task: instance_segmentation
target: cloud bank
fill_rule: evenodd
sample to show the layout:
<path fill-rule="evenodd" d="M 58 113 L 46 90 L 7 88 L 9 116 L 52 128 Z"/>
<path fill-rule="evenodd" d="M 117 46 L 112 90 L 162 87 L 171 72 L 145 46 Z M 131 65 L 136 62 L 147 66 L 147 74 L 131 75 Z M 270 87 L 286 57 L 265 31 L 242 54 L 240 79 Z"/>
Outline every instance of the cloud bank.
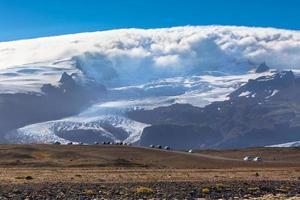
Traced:
<path fill-rule="evenodd" d="M 227 73 L 242 73 L 254 68 L 258 63 L 265 62 L 273 68 L 281 68 L 300 69 L 300 32 L 268 28 L 258 28 L 223 26 L 187 26 L 181 27 L 158 29 L 124 29 L 89 33 L 85 33 L 27 40 L 0 43 L 0 69 L 36 63 L 48 64 L 55 67 L 59 67 L 58 60 L 73 60 L 73 65 L 69 67 L 76 67 L 82 70 L 88 77 L 107 84 L 117 84 L 122 85 L 146 81 L 158 78 L 192 74 L 198 74 L 204 71 L 221 71 Z"/>

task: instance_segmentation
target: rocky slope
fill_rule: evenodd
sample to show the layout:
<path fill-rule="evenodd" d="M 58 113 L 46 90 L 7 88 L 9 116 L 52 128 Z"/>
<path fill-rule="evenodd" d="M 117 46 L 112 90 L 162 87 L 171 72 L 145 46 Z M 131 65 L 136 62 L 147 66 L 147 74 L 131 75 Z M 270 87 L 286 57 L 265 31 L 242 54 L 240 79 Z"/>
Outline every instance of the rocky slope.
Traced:
<path fill-rule="evenodd" d="M 26 125 L 39 122 L 57 119 L 67 116 L 74 115 L 84 108 L 90 105 L 91 101 L 99 97 L 106 89 L 100 85 L 95 86 L 87 85 L 84 86 L 76 83 L 71 76 L 66 73 L 63 73 L 57 87 L 50 84 L 44 84 L 41 89 L 42 93 L 26 93 L 4 94 L 0 94 L 0 142 L 7 143 L 6 139 L 13 137 L 15 128 L 16 129 Z M 13 138 L 10 142 L 14 141 Z"/>
<path fill-rule="evenodd" d="M 181 148 L 188 145 L 192 148 L 224 148 L 243 147 L 264 146 L 300 140 L 300 89 L 300 78 L 296 77 L 292 71 L 281 71 L 269 76 L 263 76 L 254 80 L 250 80 L 244 85 L 230 94 L 229 95 L 229 100 L 211 103 L 203 108 L 195 107 L 188 104 L 175 104 L 170 106 L 157 108 L 150 110 L 137 110 L 128 112 L 128 116 L 135 120 L 153 125 L 144 129 L 140 143 L 144 145 L 149 143 L 146 141 L 159 142 L 161 135 L 168 137 L 168 143 L 173 145 L 174 148 Z M 195 137 L 189 137 L 189 135 L 198 135 Z"/>

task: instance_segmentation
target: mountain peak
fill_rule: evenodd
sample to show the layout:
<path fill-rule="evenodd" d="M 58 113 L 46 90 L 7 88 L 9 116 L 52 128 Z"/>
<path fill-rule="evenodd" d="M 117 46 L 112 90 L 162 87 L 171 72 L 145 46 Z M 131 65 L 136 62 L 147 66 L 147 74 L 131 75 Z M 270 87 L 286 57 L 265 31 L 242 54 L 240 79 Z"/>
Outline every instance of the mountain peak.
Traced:
<path fill-rule="evenodd" d="M 73 88 L 76 84 L 71 75 L 70 75 L 65 72 L 64 71 L 59 81 L 60 85 L 61 83 L 61 88 L 65 89 L 69 89 Z"/>
<path fill-rule="evenodd" d="M 255 72 L 258 73 L 262 73 L 270 70 L 271 69 L 267 66 L 265 62 L 261 63 L 258 67 Z"/>
<path fill-rule="evenodd" d="M 229 95 L 231 99 L 236 98 L 244 97 L 253 96 L 264 98 L 274 96 L 269 94 L 275 91 L 279 91 L 280 89 L 289 87 L 294 85 L 296 79 L 294 73 L 291 71 L 282 71 L 280 72 L 276 72 L 275 74 L 271 75 L 258 77 L 257 79 L 251 79 L 244 85 Z M 258 99 L 260 98 L 255 98 Z"/>
<path fill-rule="evenodd" d="M 60 83 L 64 83 L 69 81 L 73 81 L 73 80 L 72 76 L 68 74 L 65 72 L 64 71 L 59 81 Z"/>

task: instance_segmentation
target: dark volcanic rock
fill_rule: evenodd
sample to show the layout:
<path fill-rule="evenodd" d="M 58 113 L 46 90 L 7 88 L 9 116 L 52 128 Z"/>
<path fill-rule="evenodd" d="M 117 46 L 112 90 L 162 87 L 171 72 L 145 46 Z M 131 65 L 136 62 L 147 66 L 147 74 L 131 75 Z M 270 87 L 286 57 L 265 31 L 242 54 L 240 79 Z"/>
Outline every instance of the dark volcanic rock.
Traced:
<path fill-rule="evenodd" d="M 76 86 L 76 84 L 71 75 L 69 75 L 65 72 L 64 71 L 59 81 L 59 84 L 60 82 L 63 86 L 64 84 L 64 87 L 72 88 L 72 87 Z"/>
<path fill-rule="evenodd" d="M 144 146 L 148 146 L 152 144 L 159 144 L 165 146 L 170 146 L 177 149 L 197 148 L 199 149 L 208 147 L 221 139 L 220 135 L 209 127 L 201 127 L 193 125 L 186 125 L 180 126 L 182 125 L 166 124 L 160 125 L 155 125 L 145 128 L 141 138 L 140 145 Z"/>
<path fill-rule="evenodd" d="M 159 182 L 131 183 L 70 183 L 66 182 L 50 183 L 44 183 L 36 184 L 32 183 L 15 185 L 16 184 L 4 185 L 0 186 L 1 193 L 0 195 L 0 199 L 35 199 L 39 200 L 48 199 L 115 199 L 131 199 L 135 200 L 146 199 L 188 199 L 190 200 L 199 199 L 256 199 L 265 195 L 272 195 L 268 198 L 264 197 L 263 199 L 287 199 L 290 197 L 294 197 L 291 199 L 299 199 L 300 182 L 286 181 L 224 181 L 220 183 L 212 182 L 180 182 L 176 181 L 172 182 Z M 153 192 L 137 192 L 137 188 L 141 187 L 141 186 L 152 191 Z M 289 188 L 288 192 L 281 188 Z M 274 195 L 280 194 L 281 198 Z"/>
<path fill-rule="evenodd" d="M 242 86 L 238 89 L 230 94 L 229 96 L 231 99 L 235 98 L 239 98 L 243 92 L 245 92 L 250 93 L 254 95 L 255 93 L 255 98 L 251 98 L 249 99 L 256 100 L 263 100 L 267 97 L 271 95 L 274 91 L 278 91 L 282 90 L 285 91 L 291 89 L 298 89 L 293 87 L 299 87 L 300 85 L 299 83 L 300 79 L 296 79 L 295 76 L 292 71 L 285 71 L 283 72 L 278 72 L 271 76 L 263 76 L 258 78 L 254 80 L 249 79 L 248 83 Z M 286 97 L 290 98 L 290 95 Z"/>
<path fill-rule="evenodd" d="M 270 70 L 270 68 L 266 65 L 265 61 L 264 63 L 261 63 L 258 67 L 255 72 L 258 73 L 262 73 Z"/>
<path fill-rule="evenodd" d="M 189 104 L 174 104 L 170 106 L 154 108 L 153 110 L 133 110 L 128 112 L 127 114 L 130 118 L 144 123 L 156 125 L 154 124 L 172 124 L 185 125 L 197 123 L 202 120 L 199 118 L 202 111 L 202 109 L 197 107 L 195 107 Z"/>
<path fill-rule="evenodd" d="M 209 127 L 220 135 L 221 135 L 215 143 L 207 142 L 199 142 L 199 145 L 214 148 L 223 148 L 246 147 L 263 146 L 276 144 L 300 140 L 300 78 L 296 78 L 292 71 L 285 71 L 276 73 L 270 76 L 263 76 L 254 80 L 249 80 L 249 82 L 230 94 L 230 99 L 222 102 L 215 102 L 202 108 L 196 107 L 186 104 L 176 104 L 171 106 L 156 108 L 152 110 L 141 110 L 131 111 L 127 114 L 131 119 L 154 125 L 161 125 L 175 124 L 179 126 L 186 126 Z M 178 142 L 178 139 L 174 139 L 170 132 L 174 132 L 174 127 L 170 127 L 169 131 L 166 127 L 163 132 L 152 127 L 144 130 L 143 135 L 141 140 L 141 144 L 147 143 L 144 140 L 144 134 L 147 134 L 147 140 L 155 141 L 159 140 L 160 135 L 169 134 L 168 144 L 188 145 L 190 140 Z M 186 130 L 182 131 L 178 128 L 177 134 L 182 134 L 181 138 L 185 138 L 185 134 L 189 134 L 203 136 L 201 131 L 195 131 L 191 133 Z"/>
<path fill-rule="evenodd" d="M 46 84 L 41 88 L 42 94 L 38 93 L 30 93 L 4 94 L 0 94 L 0 142 L 4 143 L 5 142 L 4 134 L 13 130 L 24 126 L 30 124 L 44 121 L 53 120 L 76 114 L 82 109 L 90 104 L 92 100 L 101 97 L 101 95 L 105 90 L 104 86 L 99 85 L 92 87 L 83 86 L 76 84 L 72 77 L 65 73 L 63 73 L 58 87 L 54 86 L 50 84 Z"/>

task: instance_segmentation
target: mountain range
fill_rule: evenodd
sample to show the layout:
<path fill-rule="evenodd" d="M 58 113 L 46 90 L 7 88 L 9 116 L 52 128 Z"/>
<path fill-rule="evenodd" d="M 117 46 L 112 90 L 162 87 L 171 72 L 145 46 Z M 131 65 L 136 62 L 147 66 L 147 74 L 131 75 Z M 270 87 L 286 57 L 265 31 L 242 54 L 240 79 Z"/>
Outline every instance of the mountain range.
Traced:
<path fill-rule="evenodd" d="M 170 145 L 176 148 L 185 148 L 189 147 L 198 148 L 231 148 L 250 147 L 274 145 L 280 143 L 295 141 L 300 140 L 299 129 L 300 131 L 299 98 L 300 78 L 297 78 L 292 71 L 280 71 L 268 76 L 262 76 L 254 80 L 250 79 L 247 83 L 242 86 L 228 95 L 230 99 L 223 101 L 214 102 L 202 108 L 193 106 L 189 104 L 174 104 L 170 106 L 160 107 L 150 110 L 136 110 L 128 112 L 128 115 L 131 119 L 152 125 L 144 129 L 141 139 L 140 144 L 148 146 L 153 143 L 161 143 L 164 145 Z"/>
<path fill-rule="evenodd" d="M 0 143 L 50 143 L 56 141 L 63 143 L 74 142 L 94 143 L 104 141 L 122 141 L 142 145 L 157 144 L 166 145 L 176 148 L 225 148 L 274 145 L 298 141 L 298 94 L 299 80 L 298 76 L 300 45 L 300 33 L 295 31 L 267 28 L 257 28 L 226 26 L 188 26 L 160 29 L 126 29 L 50 37 L 0 43 Z"/>

